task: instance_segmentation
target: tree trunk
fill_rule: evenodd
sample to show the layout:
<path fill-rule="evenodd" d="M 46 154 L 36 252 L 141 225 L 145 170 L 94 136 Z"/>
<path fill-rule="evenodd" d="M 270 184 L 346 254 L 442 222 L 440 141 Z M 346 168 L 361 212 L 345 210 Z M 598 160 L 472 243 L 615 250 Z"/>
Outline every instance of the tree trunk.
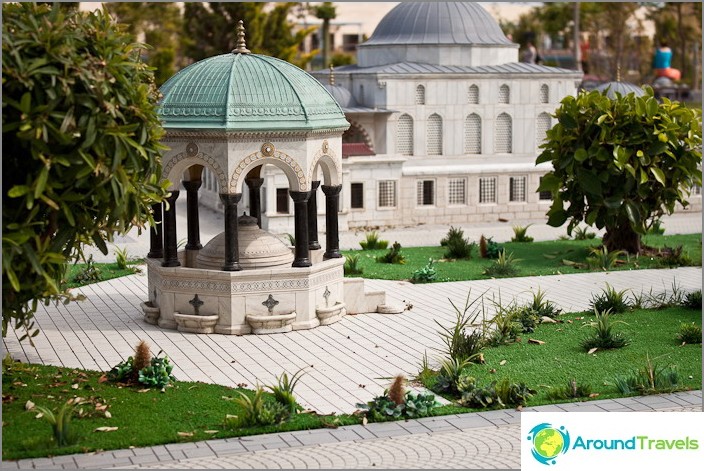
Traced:
<path fill-rule="evenodd" d="M 609 252 L 617 250 L 623 250 L 630 254 L 639 254 L 641 249 L 641 236 L 633 230 L 628 222 L 626 222 L 612 226 L 607 226 L 605 236 L 604 234 L 603 242 Z"/>

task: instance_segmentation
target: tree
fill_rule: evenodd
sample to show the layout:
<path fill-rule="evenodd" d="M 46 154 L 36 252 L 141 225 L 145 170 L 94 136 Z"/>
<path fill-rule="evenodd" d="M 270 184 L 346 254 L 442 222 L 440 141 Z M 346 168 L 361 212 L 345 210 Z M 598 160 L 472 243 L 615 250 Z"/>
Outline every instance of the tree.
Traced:
<path fill-rule="evenodd" d="M 677 202 L 685 206 L 692 185 L 701 185 L 701 155 L 702 129 L 701 112 L 665 99 L 659 104 L 655 98 L 650 88 L 642 98 L 631 94 L 611 100 L 597 91 L 566 97 L 556 111 L 557 124 L 547 132 L 547 140 L 535 163 L 552 162 L 553 169 L 542 178 L 538 191 L 551 191 L 553 202 L 548 214 L 548 224 L 557 228 L 569 220 L 568 233 L 582 221 L 600 228 L 606 228 L 604 243 L 608 250 L 625 250 L 636 255 L 641 252 L 640 236 L 645 233 L 648 223 L 666 213 L 672 213 Z"/>
<path fill-rule="evenodd" d="M 115 232 L 125 233 L 135 226 L 144 227 L 145 222 L 153 222 L 149 205 L 162 201 L 166 193 L 166 183 L 160 183 L 163 129 L 156 113 L 157 91 L 150 68 L 139 60 L 140 48 L 103 12 L 81 12 L 27 3 L 3 4 L 2 42 L 3 196 L 2 272 L 3 276 L 3 337 L 10 322 L 30 333 L 37 303 L 72 299 L 60 285 L 67 263 L 81 258 L 84 244 L 93 243 L 107 254 L 107 243 Z"/>
<path fill-rule="evenodd" d="M 317 29 L 315 26 L 299 30 L 294 33 L 292 26 L 288 19 L 292 9 L 298 5 L 296 2 L 286 2 L 284 3 L 277 3 L 273 9 L 266 17 L 264 28 L 268 33 L 263 37 L 260 52 L 286 61 L 304 69 L 313 58 L 317 51 L 306 54 L 299 53 L 299 47 L 306 37 Z"/>
<path fill-rule="evenodd" d="M 330 21 L 336 18 L 336 7 L 330 2 L 324 2 L 320 5 L 313 7 L 313 11 L 316 17 L 317 18 L 323 20 L 322 31 L 323 57 L 323 68 L 329 68 L 330 50 Z"/>
<path fill-rule="evenodd" d="M 150 47 L 145 50 L 145 61 L 151 66 L 155 68 L 155 79 L 158 87 L 176 73 L 177 63 L 181 62 L 180 43 L 179 37 L 183 27 L 183 20 L 180 9 L 174 3 L 134 2 L 114 2 L 106 4 L 107 10 L 117 21 L 126 25 L 127 30 L 133 37 L 133 41 L 138 40 L 142 35 L 144 40 Z"/>

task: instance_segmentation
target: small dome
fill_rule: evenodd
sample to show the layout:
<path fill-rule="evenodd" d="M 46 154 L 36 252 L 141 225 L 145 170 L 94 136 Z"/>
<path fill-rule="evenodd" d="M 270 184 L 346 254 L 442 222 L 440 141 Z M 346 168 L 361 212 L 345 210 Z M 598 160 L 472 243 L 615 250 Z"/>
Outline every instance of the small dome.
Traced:
<path fill-rule="evenodd" d="M 245 269 L 285 266 L 290 266 L 294 258 L 292 251 L 280 239 L 258 227 L 256 218 L 244 215 L 238 219 L 239 228 L 238 233 L 239 259 L 240 266 Z M 209 241 L 199 252 L 196 261 L 196 267 L 204 269 L 221 270 L 225 260 L 225 233 L 222 232 Z"/>
<path fill-rule="evenodd" d="M 642 88 L 634 84 L 628 82 L 614 81 L 599 85 L 595 90 L 604 93 L 606 90 L 606 96 L 611 99 L 615 99 L 617 93 L 625 97 L 628 93 L 633 93 L 637 96 L 644 96 L 645 92 Z"/>
<path fill-rule="evenodd" d="M 344 87 L 339 85 L 335 85 L 325 84 L 324 87 L 331 95 L 335 99 L 342 109 L 358 107 L 358 104 L 352 95 L 351 92 Z"/>
<path fill-rule="evenodd" d="M 345 129 L 349 126 L 339 106 L 320 82 L 303 70 L 287 62 L 271 57 L 254 54 L 228 53 L 204 59 L 181 70 L 167 81 L 160 90 L 163 95 L 158 107 L 158 113 L 166 129 L 212 129 L 238 131 L 257 131 Z"/>
<path fill-rule="evenodd" d="M 371 37 L 363 44 L 370 45 L 397 44 L 413 44 L 438 45 L 443 44 L 466 45 L 474 44 L 483 45 L 510 45 L 514 44 L 504 35 L 495 19 L 478 4 L 469 2 L 401 2 L 381 20 Z"/>

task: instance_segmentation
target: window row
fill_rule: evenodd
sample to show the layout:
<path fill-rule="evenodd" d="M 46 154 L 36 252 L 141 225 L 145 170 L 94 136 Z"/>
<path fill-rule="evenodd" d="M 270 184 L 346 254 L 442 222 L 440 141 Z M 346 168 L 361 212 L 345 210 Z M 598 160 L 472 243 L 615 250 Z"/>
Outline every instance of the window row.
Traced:
<path fill-rule="evenodd" d="M 494 153 L 513 153 L 513 128 L 512 117 L 506 113 L 500 113 L 495 120 L 494 139 Z M 478 114 L 472 113 L 465 118 L 464 127 L 464 154 L 479 154 L 483 153 L 482 138 L 482 119 Z M 414 120 L 409 114 L 403 114 L 398 118 L 396 133 L 396 150 L 398 154 L 409 156 L 414 155 Z M 430 156 L 443 155 L 443 120 L 438 114 L 433 114 L 428 117 L 426 128 L 426 154 Z M 544 142 L 547 131 L 552 127 L 552 120 L 550 114 L 543 112 L 536 119 L 536 149 Z"/>
<path fill-rule="evenodd" d="M 398 204 L 397 180 L 382 180 L 377 183 L 377 208 L 395 208 Z M 468 205 L 468 186 L 466 178 L 450 178 L 447 182 L 447 205 Z M 479 204 L 492 204 L 497 203 L 498 184 L 498 177 L 480 177 L 476 188 Z M 436 182 L 434 179 L 416 180 L 416 206 L 434 206 L 436 202 Z M 509 186 L 508 190 L 510 202 L 527 202 L 527 177 L 523 176 L 509 177 Z M 364 191 L 365 183 L 350 183 L 350 202 L 351 209 L 365 209 Z M 551 200 L 550 192 L 540 192 L 539 200 Z"/>
<path fill-rule="evenodd" d="M 503 84 L 499 87 L 498 94 L 498 104 L 511 104 L 511 89 L 507 84 Z M 480 99 L 479 88 L 475 83 L 474 85 L 469 86 L 466 99 L 468 104 L 480 104 Z M 420 105 L 426 105 L 426 89 L 424 85 L 417 85 L 415 93 L 415 104 Z M 548 84 L 541 84 L 539 90 L 539 103 L 549 103 L 549 97 L 550 93 Z"/>

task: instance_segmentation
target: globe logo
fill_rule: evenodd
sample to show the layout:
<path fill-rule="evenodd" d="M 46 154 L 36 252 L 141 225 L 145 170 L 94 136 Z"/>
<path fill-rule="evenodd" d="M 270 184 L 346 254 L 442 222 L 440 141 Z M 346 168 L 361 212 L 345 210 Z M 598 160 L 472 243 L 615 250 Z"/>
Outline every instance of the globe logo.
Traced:
<path fill-rule="evenodd" d="M 570 437 L 564 426 L 555 429 L 550 423 L 541 423 L 530 430 L 527 439 L 532 442 L 532 456 L 539 462 L 545 465 L 555 465 L 558 455 L 566 453 L 569 448 L 570 442 Z"/>

